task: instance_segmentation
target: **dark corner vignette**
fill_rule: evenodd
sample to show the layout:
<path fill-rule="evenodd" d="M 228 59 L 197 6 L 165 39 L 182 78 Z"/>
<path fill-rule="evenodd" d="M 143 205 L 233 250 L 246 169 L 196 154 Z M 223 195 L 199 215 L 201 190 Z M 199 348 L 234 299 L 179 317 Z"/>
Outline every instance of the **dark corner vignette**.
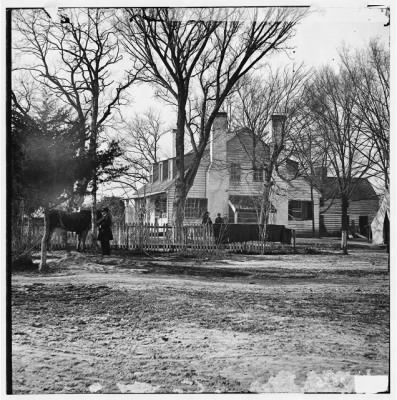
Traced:
<path fill-rule="evenodd" d="M 11 244 L 10 240 L 11 236 L 11 201 L 10 186 L 11 172 L 8 164 L 11 151 L 10 146 L 11 109 L 10 92 L 11 94 L 11 50 L 12 30 L 11 21 L 12 9 L 8 8 L 6 10 L 6 22 L 5 26 L 6 32 L 6 125 L 7 129 L 6 136 L 6 180 L 7 184 L 6 191 L 6 201 L 7 205 L 6 212 L 6 394 L 13 394 L 12 385 L 12 349 L 11 345 L 12 341 L 12 328 L 11 305 Z"/>

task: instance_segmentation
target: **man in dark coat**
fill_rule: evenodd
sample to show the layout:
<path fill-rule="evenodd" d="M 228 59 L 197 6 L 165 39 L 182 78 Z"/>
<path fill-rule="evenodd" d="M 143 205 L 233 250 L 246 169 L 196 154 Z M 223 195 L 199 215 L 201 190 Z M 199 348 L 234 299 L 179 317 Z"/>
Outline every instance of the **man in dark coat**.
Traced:
<path fill-rule="evenodd" d="M 210 215 L 208 211 L 206 211 L 203 216 L 202 220 L 202 224 L 205 225 L 212 225 L 212 221 L 210 217 Z"/>
<path fill-rule="evenodd" d="M 106 207 L 102 209 L 102 214 L 101 218 L 97 221 L 99 233 L 98 235 L 98 239 L 101 243 L 102 255 L 110 255 L 110 241 L 113 240 L 112 230 L 111 229 L 112 221 L 109 209 Z"/>
<path fill-rule="evenodd" d="M 221 233 L 223 221 L 223 218 L 222 218 L 220 213 L 218 213 L 216 219 L 215 218 L 214 231 L 214 236 L 217 244 L 219 244 L 221 241 Z"/>

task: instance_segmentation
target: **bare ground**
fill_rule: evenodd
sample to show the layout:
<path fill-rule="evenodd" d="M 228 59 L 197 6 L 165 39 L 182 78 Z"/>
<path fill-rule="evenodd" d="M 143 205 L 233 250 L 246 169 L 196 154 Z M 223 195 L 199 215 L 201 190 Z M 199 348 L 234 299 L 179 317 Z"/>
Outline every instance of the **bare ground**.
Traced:
<path fill-rule="evenodd" d="M 389 277 L 386 253 L 369 250 L 353 250 L 349 256 L 334 254 L 268 256 L 230 256 L 226 259 L 196 259 L 172 257 L 141 257 L 122 254 L 106 258 L 75 253 L 52 252 L 51 273 L 41 275 L 34 271 L 15 271 L 12 276 L 12 373 L 14 394 L 63 393 L 125 393 L 159 392 L 163 393 L 264 392 L 353 392 L 352 376 L 356 374 L 387 375 L 389 371 Z"/>

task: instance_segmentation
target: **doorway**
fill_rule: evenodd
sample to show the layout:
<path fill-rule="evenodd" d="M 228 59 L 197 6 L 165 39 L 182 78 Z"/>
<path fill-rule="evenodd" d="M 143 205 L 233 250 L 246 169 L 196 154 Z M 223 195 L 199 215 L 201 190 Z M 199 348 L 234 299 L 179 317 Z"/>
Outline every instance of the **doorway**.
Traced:
<path fill-rule="evenodd" d="M 368 238 L 368 216 L 359 216 L 359 230 L 360 234 Z"/>

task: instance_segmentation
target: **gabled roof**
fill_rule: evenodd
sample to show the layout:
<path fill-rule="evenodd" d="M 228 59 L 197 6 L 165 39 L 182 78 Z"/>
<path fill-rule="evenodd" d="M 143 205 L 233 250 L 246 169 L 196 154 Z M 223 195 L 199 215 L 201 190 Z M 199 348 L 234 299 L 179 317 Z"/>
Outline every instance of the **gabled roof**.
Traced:
<path fill-rule="evenodd" d="M 350 199 L 351 201 L 366 200 L 377 200 L 378 196 L 370 183 L 367 178 L 352 178 L 352 191 Z M 336 177 L 326 177 L 322 185 L 322 194 L 325 199 L 340 198 L 340 194 L 338 186 L 338 181 Z"/>
<path fill-rule="evenodd" d="M 158 180 L 153 183 L 148 183 L 139 189 L 137 191 L 134 197 L 139 198 L 165 192 L 170 187 L 174 184 L 175 178 L 164 181 L 160 181 Z M 227 140 L 228 142 L 235 137 L 240 137 L 246 134 L 253 135 L 252 131 L 247 128 L 241 128 L 232 132 L 228 130 L 228 136 Z M 192 164 L 194 157 L 194 151 L 192 150 L 184 155 L 184 162 L 185 172 L 189 169 Z M 292 160 L 287 159 L 288 166 L 294 170 L 298 168 L 298 163 Z M 168 161 L 174 163 L 173 164 L 174 168 L 176 168 L 175 162 L 175 158 L 169 158 Z M 204 152 L 204 155 L 209 153 L 209 147 L 207 147 Z M 270 146 L 265 143 L 265 148 Z M 167 160 L 162 160 L 159 162 L 167 161 Z"/>
<path fill-rule="evenodd" d="M 137 191 L 133 197 L 136 198 L 141 198 L 147 196 L 156 194 L 163 193 L 170 187 L 171 187 L 175 180 L 175 177 L 174 179 L 161 181 L 159 180 L 153 183 L 148 183 L 139 189 Z"/>
<path fill-rule="evenodd" d="M 165 192 L 175 182 L 175 178 L 169 179 L 163 181 L 157 180 L 153 183 L 149 182 L 140 188 L 133 197 L 136 198 L 141 198 L 147 196 Z M 194 151 L 189 151 L 191 152 L 186 153 L 184 157 L 184 162 L 185 172 L 189 169 L 192 164 L 194 156 Z M 168 161 L 172 162 L 175 169 L 176 167 L 175 162 L 175 158 L 169 158 Z M 207 148 L 204 152 L 204 155 L 210 151 Z M 168 160 L 163 160 L 159 162 L 167 161 Z"/>

